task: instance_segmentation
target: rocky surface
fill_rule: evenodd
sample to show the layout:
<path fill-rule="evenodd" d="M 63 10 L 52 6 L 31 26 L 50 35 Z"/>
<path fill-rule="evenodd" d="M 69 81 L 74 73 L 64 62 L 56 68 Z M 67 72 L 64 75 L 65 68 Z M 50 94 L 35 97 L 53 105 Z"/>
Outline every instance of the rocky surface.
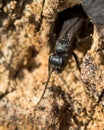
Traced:
<path fill-rule="evenodd" d="M 92 33 L 92 37 L 90 36 L 81 43 L 75 50 L 80 62 L 81 69 L 81 73 L 77 70 L 76 64 L 73 57 L 69 60 L 69 64 L 67 66 L 65 70 L 61 75 L 62 79 L 54 72 L 49 83 L 44 97 L 38 106 L 36 105 L 40 98 L 44 89 L 45 83 L 47 79 L 48 75 L 48 58 L 50 54 L 50 46 L 55 45 L 56 37 L 54 31 L 54 26 L 59 12 L 67 8 L 71 8 L 75 5 L 78 5 L 82 2 L 79 0 L 71 1 L 73 0 L 65 0 L 61 1 L 51 0 L 52 1 L 47 0 L 43 1 L 44 0 L 22 0 L 17 2 L 16 0 L 10 0 L 6 1 L 2 0 L 0 2 L 0 69 L 0 130 L 43 130 L 78 130 L 76 129 L 85 130 L 104 130 L 104 65 L 103 58 L 104 60 L 103 42 L 104 44 L 103 36 L 104 32 L 103 25 L 98 25 L 94 24 L 92 25 L 94 29 Z M 62 78 L 64 81 L 63 83 Z"/>

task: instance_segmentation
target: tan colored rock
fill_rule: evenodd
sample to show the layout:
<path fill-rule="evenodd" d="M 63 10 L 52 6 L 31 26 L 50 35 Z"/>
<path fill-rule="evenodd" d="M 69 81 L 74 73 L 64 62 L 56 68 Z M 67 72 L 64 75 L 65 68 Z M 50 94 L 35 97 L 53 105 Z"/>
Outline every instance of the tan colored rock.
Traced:
<path fill-rule="evenodd" d="M 83 59 L 82 69 L 81 76 L 76 66 L 76 64 L 73 58 L 70 59 L 68 64 L 65 70 L 61 75 L 67 83 L 63 82 L 58 76 L 58 75 L 54 73 L 51 78 L 44 97 L 37 108 L 36 105 L 40 98 L 43 92 L 45 84 L 48 74 L 48 58 L 50 54 L 49 51 L 50 48 L 49 43 L 54 44 L 56 40 L 54 28 L 58 13 L 68 8 L 72 8 L 73 6 L 82 4 L 80 0 L 56 0 L 32 0 L 34 1 L 24 0 L 19 1 L 13 0 L 8 2 L 1 0 L 0 3 L 0 130 L 22 130 L 34 130 L 39 129 L 52 130 L 56 129 L 57 130 L 81 129 L 102 130 L 104 127 L 103 122 L 104 118 L 103 107 L 103 96 L 101 96 L 101 101 L 99 98 L 99 92 L 103 94 L 103 50 L 98 50 L 103 48 L 103 39 L 101 34 L 103 34 L 103 27 L 99 28 L 94 28 L 93 41 L 92 46 L 90 50 L 91 42 L 91 37 L 86 40 L 84 40 L 81 44 L 75 51 L 79 58 L 81 64 Z M 86 95 L 86 90 L 89 89 L 91 84 L 96 83 L 96 90 L 93 94 L 93 85 L 91 86 L 90 93 Z M 89 55 L 93 58 L 89 61 L 88 67 L 86 68 L 84 60 L 86 60 Z M 85 86 L 88 80 L 89 86 Z M 91 98 L 93 97 L 95 96 L 95 99 Z M 93 67 L 95 69 L 92 71 Z M 85 84 L 82 83 L 83 80 Z M 89 65 L 91 65 L 91 69 Z"/>

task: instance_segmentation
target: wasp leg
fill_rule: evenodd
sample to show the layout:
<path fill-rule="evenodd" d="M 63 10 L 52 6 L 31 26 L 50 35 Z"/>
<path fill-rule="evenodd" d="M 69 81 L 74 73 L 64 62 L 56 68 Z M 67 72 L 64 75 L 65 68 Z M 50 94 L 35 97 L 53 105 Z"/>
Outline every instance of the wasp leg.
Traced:
<path fill-rule="evenodd" d="M 78 57 L 77 56 L 73 51 L 72 54 L 74 57 L 77 67 L 79 71 L 81 70 Z"/>
<path fill-rule="evenodd" d="M 79 46 L 79 44 L 82 44 L 86 41 L 91 40 L 92 42 L 92 35 L 93 34 L 89 35 L 83 38 L 81 38 L 78 36 L 77 35 L 77 40 L 76 45 Z"/>

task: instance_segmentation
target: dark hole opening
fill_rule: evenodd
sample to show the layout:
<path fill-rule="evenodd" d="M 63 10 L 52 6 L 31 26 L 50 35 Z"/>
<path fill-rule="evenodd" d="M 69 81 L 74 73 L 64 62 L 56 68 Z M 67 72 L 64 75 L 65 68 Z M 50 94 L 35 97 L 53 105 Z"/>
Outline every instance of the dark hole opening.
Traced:
<path fill-rule="evenodd" d="M 78 17 L 79 13 L 83 19 L 84 17 L 84 23 L 82 28 L 81 29 L 81 34 L 80 34 L 82 39 L 90 35 L 91 34 L 93 34 L 93 25 L 90 21 L 90 20 L 84 11 L 81 5 L 76 5 L 78 6 L 75 6 L 72 8 L 65 9 L 64 11 L 60 12 L 57 16 L 57 18 L 55 22 L 53 32 L 52 34 L 55 34 L 53 38 L 50 38 L 50 49 L 51 47 L 50 51 L 52 52 L 56 51 L 54 50 L 56 42 L 60 35 L 60 32 L 63 26 L 64 22 L 65 21 L 71 19 L 75 17 Z M 89 49 L 90 49 L 92 41 L 91 44 L 90 42 L 88 46 L 90 46 L 86 48 Z M 67 28 L 68 27 L 64 28 L 67 29 Z"/>
<path fill-rule="evenodd" d="M 86 14 L 83 9 L 81 5 L 77 6 L 72 7 L 74 8 L 69 8 L 59 13 L 56 20 L 55 24 L 54 31 L 56 35 L 56 37 L 57 39 L 59 35 L 63 25 L 64 21 L 71 19 L 75 17 L 78 17 L 79 13 L 85 20 L 85 24 L 83 26 L 83 32 L 82 30 L 83 34 L 83 37 L 88 34 L 88 35 L 92 33 L 93 33 L 93 26 Z"/>

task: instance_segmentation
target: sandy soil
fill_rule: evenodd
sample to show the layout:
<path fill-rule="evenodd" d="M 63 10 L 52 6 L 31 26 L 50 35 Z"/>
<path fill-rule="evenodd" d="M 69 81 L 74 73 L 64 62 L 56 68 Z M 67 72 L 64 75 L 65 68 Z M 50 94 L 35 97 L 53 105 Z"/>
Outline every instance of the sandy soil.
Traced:
<path fill-rule="evenodd" d="M 88 38 L 78 45 L 74 52 L 75 52 L 78 57 L 80 62 L 80 66 L 82 67 L 81 72 L 77 69 L 76 63 L 73 57 L 71 57 L 67 66 L 60 76 L 55 73 L 52 74 L 48 87 L 44 96 L 39 105 L 37 107 L 36 105 L 40 98 L 44 90 L 45 84 L 47 80 L 48 76 L 48 59 L 50 55 L 50 48 L 54 50 L 55 49 L 50 47 L 53 45 L 55 40 L 54 35 L 52 35 L 53 25 L 55 22 L 56 15 L 54 11 L 57 7 L 58 3 L 53 0 L 51 4 L 47 2 L 43 5 L 43 0 L 35 1 L 27 0 L 29 1 L 22 0 L 18 2 L 14 0 L 6 2 L 0 1 L 0 18 L 1 16 L 0 25 L 0 65 L 0 130 L 104 130 L 104 111 L 103 104 L 104 106 L 103 87 L 104 89 L 103 82 L 103 72 L 101 76 L 101 72 L 103 69 L 103 65 L 96 72 L 96 68 L 92 73 L 92 68 L 88 67 L 88 66 L 96 63 L 99 68 L 99 57 L 97 57 L 97 54 L 94 49 L 97 46 L 94 46 L 93 42 L 96 43 L 96 39 L 99 39 L 99 36 L 96 32 L 96 30 L 93 31 L 94 35 L 93 36 L 94 41 L 92 41 L 92 37 L 89 36 Z M 87 62 L 85 61 L 91 56 L 94 60 Z M 76 3 L 68 4 L 71 6 L 75 4 L 79 4 L 81 2 L 77 0 Z M 96 80 L 96 90 L 94 87 L 95 78 Z M 66 6 L 64 7 L 60 7 L 59 10 L 63 10 Z M 48 8 L 54 9 L 49 11 Z M 94 58 L 95 54 L 97 58 Z M 98 77 L 102 77 L 102 79 Z"/>

